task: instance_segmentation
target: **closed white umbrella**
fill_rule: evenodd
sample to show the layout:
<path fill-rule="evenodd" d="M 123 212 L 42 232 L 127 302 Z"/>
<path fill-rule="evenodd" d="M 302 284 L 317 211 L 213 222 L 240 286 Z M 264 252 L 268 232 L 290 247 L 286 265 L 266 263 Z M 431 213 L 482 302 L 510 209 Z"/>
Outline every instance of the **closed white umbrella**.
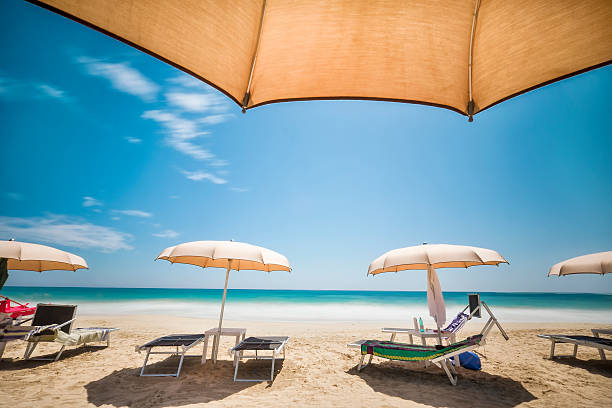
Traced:
<path fill-rule="evenodd" d="M 0 241 L 0 290 L 8 277 L 8 270 L 25 270 L 41 272 L 51 270 L 66 270 L 89 269 L 86 261 L 81 257 L 68 252 L 47 246 L 10 240 L 11 241 Z"/>
<path fill-rule="evenodd" d="M 608 251 L 580 256 L 563 261 L 552 266 L 549 271 L 548 276 L 556 275 L 558 276 L 562 276 L 574 274 L 599 274 L 603 275 L 608 273 L 612 273 L 612 251 Z"/>
<path fill-rule="evenodd" d="M 285 256 L 265 248 L 245 243 L 229 241 L 193 241 L 166 248 L 156 259 L 163 259 L 173 263 L 180 263 L 196 265 L 205 268 L 209 267 L 226 268 L 226 275 L 219 321 L 218 330 L 219 335 L 215 337 L 216 341 L 213 345 L 213 353 L 217 353 L 222 324 L 229 276 L 230 270 L 259 270 L 268 272 L 275 271 L 292 271 L 289 262 Z"/>
<path fill-rule="evenodd" d="M 368 270 L 368 275 L 375 275 L 386 272 L 396 272 L 404 270 L 427 270 L 427 294 L 430 316 L 434 318 L 439 329 L 446 322 L 446 312 L 442 293 L 436 270 L 438 268 L 465 268 L 477 265 L 498 265 L 502 263 L 508 263 L 499 253 L 493 250 L 469 246 L 442 244 L 422 245 L 392 250 L 380 256 L 371 263 Z"/>

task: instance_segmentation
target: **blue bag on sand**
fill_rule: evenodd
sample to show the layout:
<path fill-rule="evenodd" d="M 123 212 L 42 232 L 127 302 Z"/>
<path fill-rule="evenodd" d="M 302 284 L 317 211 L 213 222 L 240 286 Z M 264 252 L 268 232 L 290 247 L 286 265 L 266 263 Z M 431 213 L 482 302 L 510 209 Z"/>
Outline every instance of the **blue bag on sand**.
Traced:
<path fill-rule="evenodd" d="M 468 369 L 475 370 L 481 370 L 481 362 L 479 357 L 476 353 L 469 351 L 459 354 L 459 358 L 461 367 Z M 454 359 L 451 359 L 451 361 L 454 366 Z"/>

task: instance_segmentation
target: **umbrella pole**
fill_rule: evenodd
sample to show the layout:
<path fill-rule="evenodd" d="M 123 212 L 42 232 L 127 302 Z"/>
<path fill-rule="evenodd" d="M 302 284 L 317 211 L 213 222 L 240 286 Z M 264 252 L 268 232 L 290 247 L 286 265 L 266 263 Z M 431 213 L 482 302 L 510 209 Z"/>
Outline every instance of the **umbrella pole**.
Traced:
<path fill-rule="evenodd" d="M 214 357 L 213 360 L 213 364 L 217 364 L 216 363 L 220 341 L 222 325 L 224 311 L 224 307 L 226 299 L 227 288 L 228 284 L 229 275 L 231 268 L 230 263 L 231 265 L 231 260 L 228 260 L 228 264 L 225 281 L 223 296 L 218 328 L 217 336 L 215 336 L 215 340 L 213 346 Z"/>

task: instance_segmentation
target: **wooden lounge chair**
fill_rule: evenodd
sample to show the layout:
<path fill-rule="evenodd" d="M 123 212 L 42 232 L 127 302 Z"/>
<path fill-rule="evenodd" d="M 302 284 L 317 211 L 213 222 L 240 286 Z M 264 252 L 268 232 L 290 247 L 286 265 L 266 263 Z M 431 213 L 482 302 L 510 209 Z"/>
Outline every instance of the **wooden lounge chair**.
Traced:
<path fill-rule="evenodd" d="M 599 337 L 599 333 L 606 334 L 612 334 L 612 330 L 600 329 L 592 329 L 594 336 L 555 334 L 541 334 L 537 336 L 551 340 L 551 344 L 550 359 L 554 359 L 556 357 L 570 357 L 568 356 L 561 356 L 559 355 L 555 356 L 555 345 L 558 343 L 566 343 L 574 345 L 572 357 L 576 358 L 578 346 L 584 346 L 598 349 L 601 360 L 606 360 L 605 354 L 604 350 L 612 351 L 612 339 Z"/>
<path fill-rule="evenodd" d="M 373 356 L 394 360 L 407 361 L 423 361 L 430 362 L 443 369 L 446 373 L 452 385 L 457 385 L 457 374 L 450 360 L 452 358 L 464 352 L 472 350 L 478 347 L 483 341 L 483 335 L 479 334 L 474 336 L 469 337 L 464 340 L 445 346 L 438 345 L 434 346 L 418 345 L 387 341 L 369 340 L 359 340 L 348 344 L 349 347 L 359 347 L 361 350 L 361 358 L 357 368 L 360 372 L 371 363 Z M 364 364 L 365 355 L 370 355 L 368 363 Z"/>
<path fill-rule="evenodd" d="M 110 346 L 110 333 L 120 329 L 116 328 L 102 328 L 94 327 L 73 329 L 72 324 L 74 323 L 77 305 L 38 304 L 31 324 L 36 327 L 23 338 L 28 342 L 24 355 L 24 359 L 57 361 L 67 346 L 87 345 L 87 343 L 100 342 L 106 342 L 106 347 Z M 32 358 L 31 356 L 37 345 L 42 342 L 56 342 L 62 345 L 54 358 Z"/>
<path fill-rule="evenodd" d="M 201 334 L 174 334 L 161 337 L 147 343 L 141 346 L 136 346 L 136 351 L 139 352 L 146 350 L 146 356 L 142 367 L 139 376 L 155 376 L 157 377 L 172 376 L 178 379 L 183 363 L 185 357 L 201 357 L 201 354 L 195 355 L 187 355 L 188 349 L 189 350 L 205 340 L 205 333 Z M 151 354 L 163 354 L 180 356 L 177 372 L 173 373 L 168 373 L 146 374 L 144 373 L 147 362 Z M 151 351 L 157 347 L 171 347 L 176 349 L 173 351 Z"/>
<path fill-rule="evenodd" d="M 255 382 L 268 381 L 267 378 L 261 379 L 239 379 L 237 376 L 240 359 L 272 360 L 270 376 L 269 382 L 274 381 L 274 374 L 275 362 L 282 351 L 282 359 L 285 359 L 285 346 L 289 340 L 289 337 L 283 336 L 270 336 L 268 337 L 249 337 L 242 341 L 231 350 L 234 354 L 235 361 L 234 382 L 239 381 L 245 382 L 250 381 Z M 257 353 L 263 351 L 270 351 L 272 355 L 261 355 Z M 256 354 L 248 355 L 244 354 L 245 351 L 254 351 Z"/>

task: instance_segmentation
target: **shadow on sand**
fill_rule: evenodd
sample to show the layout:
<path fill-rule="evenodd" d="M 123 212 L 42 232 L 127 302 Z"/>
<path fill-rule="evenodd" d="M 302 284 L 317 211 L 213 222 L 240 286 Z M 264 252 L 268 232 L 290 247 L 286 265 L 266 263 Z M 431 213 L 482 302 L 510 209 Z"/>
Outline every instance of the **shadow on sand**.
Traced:
<path fill-rule="evenodd" d="M 53 361 L 31 360 L 25 360 L 21 358 L 17 360 L 4 358 L 0 360 L 0 371 L 14 371 L 33 368 L 50 364 L 57 363 Z M 58 362 L 78 356 L 82 354 L 90 353 L 105 350 L 107 346 L 86 345 L 88 346 L 82 346 L 75 348 L 66 349 L 62 354 Z M 53 352 L 44 354 L 39 354 L 35 351 L 32 356 L 34 358 L 55 358 L 57 352 Z M 55 350 L 59 352 L 59 347 Z"/>
<path fill-rule="evenodd" d="M 608 378 L 612 378 L 612 360 L 603 360 L 597 359 L 583 360 L 571 357 L 558 357 L 554 359 L 554 363 L 558 363 L 572 367 L 580 368 L 588 371 L 593 374 L 603 376 Z"/>
<path fill-rule="evenodd" d="M 482 371 L 473 371 L 461 368 L 457 369 L 458 373 L 458 386 L 452 386 L 443 370 L 433 365 L 427 368 L 418 363 L 389 362 L 374 363 L 360 372 L 355 367 L 350 369 L 346 373 L 361 377 L 374 391 L 435 407 L 472 407 L 476 406 L 497 407 L 511 407 L 537 399 L 534 395 L 527 391 L 521 383 L 506 377 L 492 375 Z"/>
<path fill-rule="evenodd" d="M 139 377 L 140 368 L 127 368 L 115 371 L 105 377 L 85 385 L 89 402 L 97 406 L 108 405 L 118 407 L 155 407 L 178 406 L 203 403 L 224 399 L 228 396 L 261 383 L 255 382 L 233 382 L 234 368 L 231 361 L 218 361 L 214 368 L 210 361 L 201 366 L 199 358 L 186 358 L 179 377 Z M 240 378 L 259 378 L 270 377 L 270 361 L 265 361 L 250 361 L 241 363 L 239 372 Z M 172 356 L 162 361 L 147 365 L 146 373 L 164 373 L 175 372 L 178 364 L 178 357 Z M 276 363 L 276 375 L 282 368 L 282 359 Z"/>

